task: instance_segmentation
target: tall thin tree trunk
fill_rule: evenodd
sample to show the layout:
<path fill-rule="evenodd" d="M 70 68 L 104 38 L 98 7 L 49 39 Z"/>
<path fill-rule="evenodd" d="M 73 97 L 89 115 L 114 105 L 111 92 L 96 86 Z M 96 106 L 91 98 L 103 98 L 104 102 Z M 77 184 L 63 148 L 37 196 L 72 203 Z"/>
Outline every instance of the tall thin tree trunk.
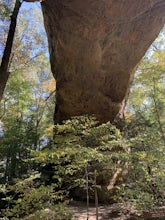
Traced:
<path fill-rule="evenodd" d="M 95 192 L 95 201 L 96 215 L 96 220 L 98 220 L 98 198 L 97 185 L 97 172 L 96 169 L 94 174 L 95 182 L 95 190 L 94 188 Z"/>
<path fill-rule="evenodd" d="M 88 172 L 87 167 L 85 167 L 85 171 L 86 181 L 86 189 L 87 203 L 87 220 L 89 219 L 89 189 L 88 180 L 89 182 L 88 176 Z"/>
<path fill-rule="evenodd" d="M 11 16 L 11 21 L 10 25 L 7 39 L 6 44 L 3 55 L 0 67 L 0 101 L 1 101 L 6 85 L 8 79 L 10 74 L 8 69 L 9 65 L 10 57 L 13 43 L 15 32 L 17 20 L 17 17 L 22 3 L 18 0 L 16 0 L 13 12 Z"/>

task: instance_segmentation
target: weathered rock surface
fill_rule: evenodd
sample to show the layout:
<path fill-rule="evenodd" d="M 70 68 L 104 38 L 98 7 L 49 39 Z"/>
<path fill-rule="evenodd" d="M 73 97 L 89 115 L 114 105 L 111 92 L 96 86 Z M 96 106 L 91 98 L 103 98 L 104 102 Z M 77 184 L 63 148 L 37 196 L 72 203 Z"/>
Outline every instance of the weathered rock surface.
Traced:
<path fill-rule="evenodd" d="M 163 26 L 165 19 L 165 0 L 46 0 L 41 3 L 43 12 L 45 25 L 48 37 L 51 65 L 53 73 L 57 83 L 57 107 L 56 112 L 57 120 L 61 121 L 75 115 L 90 114 L 94 114 L 100 122 L 113 121 L 118 114 L 122 113 L 129 91 L 130 84 L 133 79 L 134 72 L 137 65 L 150 45 L 157 36 Z"/>

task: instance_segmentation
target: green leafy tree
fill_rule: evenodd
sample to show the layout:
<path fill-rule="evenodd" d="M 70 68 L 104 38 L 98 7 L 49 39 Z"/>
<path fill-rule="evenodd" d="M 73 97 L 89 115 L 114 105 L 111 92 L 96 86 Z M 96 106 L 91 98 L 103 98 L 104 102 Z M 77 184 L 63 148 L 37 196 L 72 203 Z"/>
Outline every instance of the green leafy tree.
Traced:
<path fill-rule="evenodd" d="M 119 130 L 109 123 L 100 125 L 94 120 L 96 119 L 85 116 L 81 117 L 75 117 L 71 120 L 67 120 L 61 125 L 56 125 L 54 129 L 55 135 L 54 143 L 48 148 L 47 147 L 39 152 L 35 152 L 36 158 L 39 162 L 47 167 L 42 174 L 42 179 L 45 180 L 46 184 L 50 184 L 53 182 L 63 189 L 66 189 L 72 192 L 78 187 L 81 192 L 80 198 L 86 198 L 86 193 L 84 189 L 86 188 L 86 172 L 88 172 L 88 184 L 91 193 L 90 198 L 94 196 L 95 185 L 100 186 L 98 190 L 99 198 L 100 201 L 108 201 L 108 196 L 112 195 L 112 191 L 118 179 L 120 173 L 121 174 L 127 158 L 126 153 L 127 146 L 121 135 Z M 48 165 L 52 167 L 51 172 L 48 172 Z"/>
<path fill-rule="evenodd" d="M 25 9 L 21 11 L 18 22 L 22 26 L 18 30 L 17 28 L 10 62 L 10 76 L 3 99 L 2 98 L 0 109 L 1 130 L 0 143 L 0 156 L 2 161 L 1 168 L 2 182 L 11 180 L 16 177 L 20 177 L 26 173 L 28 169 L 32 169 L 31 163 L 27 161 L 31 156 L 30 149 L 36 150 L 41 148 L 48 143 L 49 139 L 47 136 L 47 130 L 51 130 L 53 122 L 53 116 L 54 94 L 55 88 L 51 85 L 55 85 L 55 83 L 52 79 L 47 54 L 45 54 L 45 48 L 47 44 L 45 38 L 45 34 L 41 34 L 42 29 L 34 30 L 34 21 L 31 25 L 27 18 L 29 14 L 28 13 L 35 15 L 35 22 L 39 23 L 41 18 L 38 10 L 35 6 L 34 9 Z"/>
<path fill-rule="evenodd" d="M 165 174 L 164 170 L 165 166 L 164 154 L 165 140 L 165 101 L 164 97 L 165 93 L 165 83 L 164 79 L 165 67 L 165 49 L 162 41 L 165 37 L 164 33 L 163 31 L 157 41 L 153 45 L 142 62 L 137 72 L 134 83 L 132 87 L 129 101 L 128 110 L 126 114 L 127 124 L 126 133 L 126 137 L 130 139 L 130 144 L 129 183 L 122 194 L 131 201 L 140 205 L 140 207 L 162 205 L 164 200 L 164 194 L 163 192 L 165 188 L 164 181 L 165 183 Z"/>

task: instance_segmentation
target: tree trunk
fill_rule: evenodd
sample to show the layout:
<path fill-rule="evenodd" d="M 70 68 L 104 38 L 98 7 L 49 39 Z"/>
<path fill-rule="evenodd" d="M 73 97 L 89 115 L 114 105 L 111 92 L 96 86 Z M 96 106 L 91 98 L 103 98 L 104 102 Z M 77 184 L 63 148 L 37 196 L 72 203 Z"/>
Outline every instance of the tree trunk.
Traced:
<path fill-rule="evenodd" d="M 94 115 L 100 122 L 113 121 L 117 116 L 122 115 L 136 67 L 148 48 L 157 36 L 162 28 L 165 21 L 165 0 L 69 0 L 46 0 L 41 3 L 44 17 L 44 22 L 48 37 L 51 66 L 57 84 L 56 98 L 57 102 L 56 111 L 56 121 L 60 122 L 73 116 L 87 114 Z"/>
<path fill-rule="evenodd" d="M 18 0 L 16 0 L 15 5 L 13 12 L 11 16 L 11 21 L 10 25 L 7 39 L 3 55 L 0 68 L 0 101 L 1 101 L 6 85 L 9 76 L 9 72 L 8 70 L 10 58 L 12 48 L 14 37 L 16 26 L 17 18 L 19 11 L 19 10 L 21 6 L 21 2 Z"/>

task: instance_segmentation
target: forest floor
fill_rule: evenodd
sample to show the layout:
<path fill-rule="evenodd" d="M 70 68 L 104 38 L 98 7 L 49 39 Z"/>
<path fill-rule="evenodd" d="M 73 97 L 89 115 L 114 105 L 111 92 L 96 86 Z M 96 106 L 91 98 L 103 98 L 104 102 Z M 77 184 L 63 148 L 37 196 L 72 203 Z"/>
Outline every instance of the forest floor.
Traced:
<path fill-rule="evenodd" d="M 122 204 L 115 204 L 111 205 L 100 205 L 99 208 L 98 213 L 99 211 L 98 220 L 128 220 L 143 219 L 139 217 L 142 216 L 142 212 L 140 212 L 136 210 L 131 207 L 126 206 Z M 87 210 L 86 203 L 74 201 L 70 205 L 72 211 L 73 211 L 75 218 L 75 220 L 96 220 L 96 210 L 94 204 L 93 205 L 91 204 L 89 208 L 88 217 L 87 219 Z"/>

